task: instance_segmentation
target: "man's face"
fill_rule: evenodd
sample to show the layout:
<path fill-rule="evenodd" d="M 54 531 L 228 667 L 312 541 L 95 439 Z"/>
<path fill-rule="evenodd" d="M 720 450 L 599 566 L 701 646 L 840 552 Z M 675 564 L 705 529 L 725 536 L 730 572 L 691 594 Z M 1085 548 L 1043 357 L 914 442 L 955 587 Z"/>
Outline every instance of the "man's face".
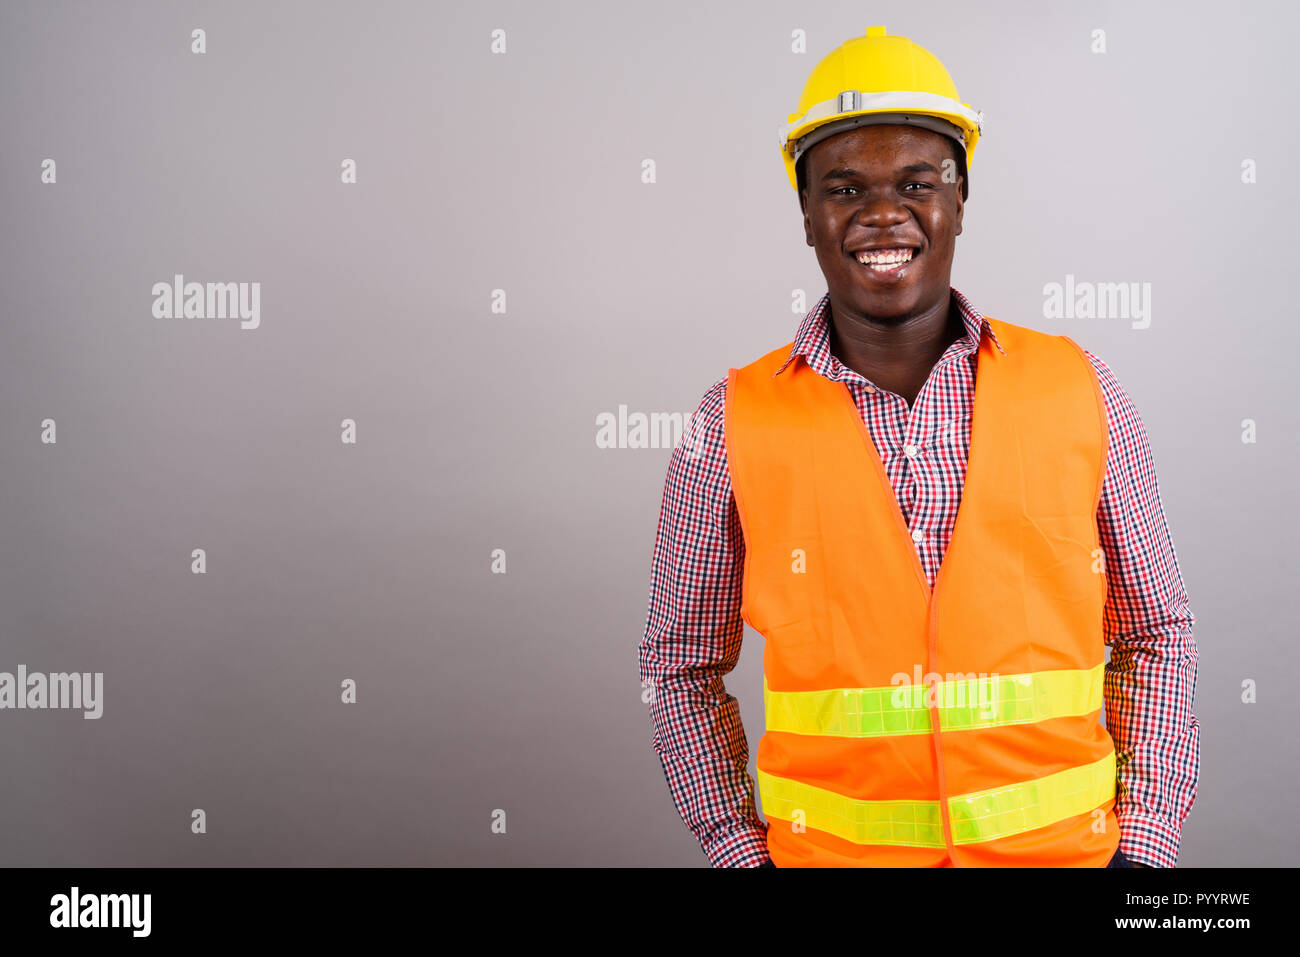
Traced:
<path fill-rule="evenodd" d="M 963 209 L 959 182 L 944 182 L 944 169 L 957 173 L 950 139 L 932 131 L 900 125 L 872 125 L 837 134 L 815 145 L 806 155 L 807 187 L 800 197 L 808 246 L 814 246 L 832 298 L 867 316 L 903 318 L 925 312 L 948 299 L 955 237 L 961 233 Z M 883 269 L 860 263 L 855 254 L 877 248 L 911 248 L 911 261 Z"/>

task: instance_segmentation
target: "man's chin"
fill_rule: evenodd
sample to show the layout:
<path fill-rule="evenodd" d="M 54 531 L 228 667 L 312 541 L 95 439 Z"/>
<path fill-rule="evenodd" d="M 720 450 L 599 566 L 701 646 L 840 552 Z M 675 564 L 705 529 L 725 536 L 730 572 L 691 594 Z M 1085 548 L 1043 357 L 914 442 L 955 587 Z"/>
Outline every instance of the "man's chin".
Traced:
<path fill-rule="evenodd" d="M 919 299 L 913 292 L 904 290 L 886 292 L 866 291 L 858 287 L 849 299 L 858 311 L 882 323 L 901 322 L 917 313 L 919 305 Z"/>

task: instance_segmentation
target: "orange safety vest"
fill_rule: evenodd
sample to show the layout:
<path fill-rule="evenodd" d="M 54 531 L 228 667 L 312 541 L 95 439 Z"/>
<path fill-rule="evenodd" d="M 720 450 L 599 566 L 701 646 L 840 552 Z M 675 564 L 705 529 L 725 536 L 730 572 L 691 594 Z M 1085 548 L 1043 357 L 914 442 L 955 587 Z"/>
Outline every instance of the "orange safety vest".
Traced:
<path fill-rule="evenodd" d="M 1095 375 L 1081 349 L 1072 339 L 989 319 L 1006 355 L 984 335 L 978 353 L 969 463 L 956 525 L 932 592 L 885 470 L 846 384 L 825 379 L 798 358 L 778 375 L 792 342 L 727 375 L 725 438 L 732 485 L 745 540 L 742 618 L 765 637 L 764 690 L 766 729 L 756 759 L 770 855 L 777 866 L 1106 866 L 1118 846 L 1115 748 L 1100 720 L 1104 669 L 1103 608 L 1107 588 L 1095 519 L 1109 450 L 1105 406 Z"/>

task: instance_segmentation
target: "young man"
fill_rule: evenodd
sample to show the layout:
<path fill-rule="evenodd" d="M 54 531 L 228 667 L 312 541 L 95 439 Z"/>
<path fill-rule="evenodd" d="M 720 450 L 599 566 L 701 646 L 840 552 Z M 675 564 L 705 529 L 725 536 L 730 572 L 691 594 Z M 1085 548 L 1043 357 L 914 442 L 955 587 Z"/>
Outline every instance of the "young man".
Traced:
<path fill-rule="evenodd" d="M 783 156 L 829 291 L 803 319 L 794 340 L 724 377 L 704 395 L 688 435 L 672 453 L 654 550 L 649 618 L 638 655 L 642 680 L 650 688 L 654 738 L 676 806 L 714 866 L 1129 866 L 1174 866 L 1182 824 L 1195 798 L 1200 743 L 1192 704 L 1197 656 L 1187 598 L 1161 505 L 1150 448 L 1137 411 L 1107 365 L 1071 340 L 984 316 L 949 282 L 981 116 L 962 103 L 943 64 L 918 45 L 874 26 L 818 63 L 781 135 Z M 767 825 L 755 813 L 746 742 L 735 700 L 722 683 L 739 655 L 744 620 L 764 636 L 765 734 L 758 750 L 758 782 Z"/>

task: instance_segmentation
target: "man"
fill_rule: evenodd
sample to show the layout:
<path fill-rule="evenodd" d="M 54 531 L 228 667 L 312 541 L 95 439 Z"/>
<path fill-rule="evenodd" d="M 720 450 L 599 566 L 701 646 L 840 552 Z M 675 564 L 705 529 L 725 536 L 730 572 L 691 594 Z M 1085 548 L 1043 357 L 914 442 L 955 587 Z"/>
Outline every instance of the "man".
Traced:
<path fill-rule="evenodd" d="M 1175 866 L 1182 823 L 1195 799 L 1200 731 L 1191 710 L 1197 657 L 1188 602 L 1162 508 L 1150 448 L 1138 412 L 1106 364 L 1068 339 L 983 316 L 949 281 L 967 196 L 967 171 L 983 117 L 961 102 L 944 66 L 924 48 L 874 26 L 818 63 L 782 133 L 782 151 L 829 292 L 802 320 L 794 340 L 723 378 L 704 395 L 687 436 L 671 456 L 654 549 L 649 617 L 638 655 L 642 680 L 649 689 L 655 741 L 676 806 L 714 866 Z M 722 682 L 738 658 L 744 620 L 764 635 L 765 730 L 756 762 L 766 824 L 755 813 L 747 746 L 736 703 Z"/>

